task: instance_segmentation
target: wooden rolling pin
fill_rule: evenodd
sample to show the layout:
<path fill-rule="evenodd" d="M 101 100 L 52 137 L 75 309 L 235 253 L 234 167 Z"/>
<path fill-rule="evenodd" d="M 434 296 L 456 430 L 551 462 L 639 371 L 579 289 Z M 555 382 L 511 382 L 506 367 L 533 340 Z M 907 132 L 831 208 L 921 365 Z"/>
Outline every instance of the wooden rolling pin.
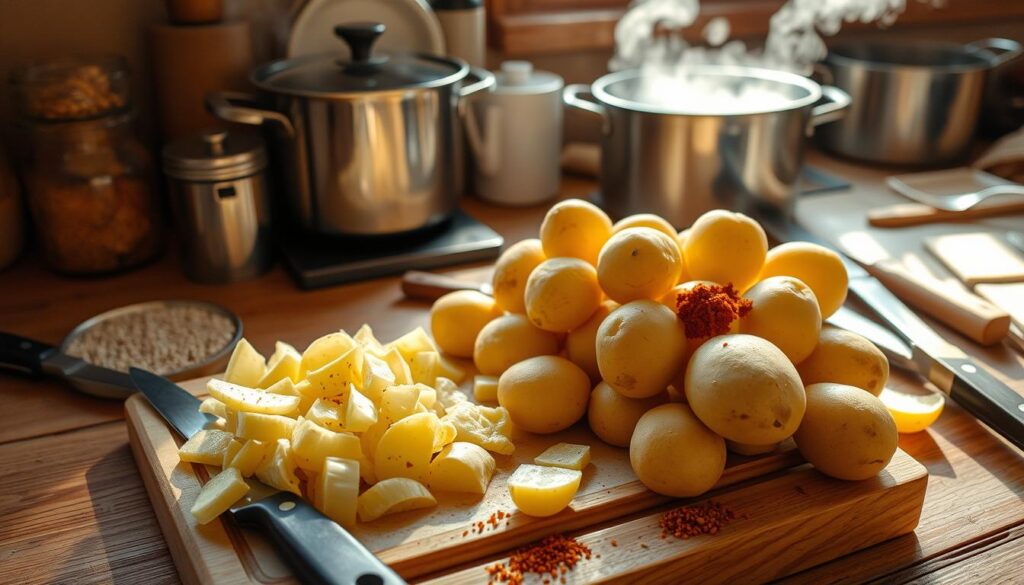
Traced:
<path fill-rule="evenodd" d="M 1024 212 L 1024 200 L 1006 203 L 981 206 L 958 212 L 944 211 L 919 203 L 904 203 L 891 205 L 868 210 L 868 220 L 871 225 L 877 227 L 893 228 L 943 222 L 964 221 L 1000 215 Z"/>

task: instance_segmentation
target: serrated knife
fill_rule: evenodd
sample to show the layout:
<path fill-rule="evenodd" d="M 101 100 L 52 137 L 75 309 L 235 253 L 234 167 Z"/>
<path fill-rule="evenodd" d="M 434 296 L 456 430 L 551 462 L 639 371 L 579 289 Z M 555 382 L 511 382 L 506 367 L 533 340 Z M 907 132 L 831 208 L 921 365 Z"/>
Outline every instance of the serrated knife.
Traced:
<path fill-rule="evenodd" d="M 846 267 L 849 278 L 849 290 L 910 346 L 912 357 L 918 372 L 970 413 L 1020 449 L 1024 451 L 1024 397 L 992 376 L 959 348 L 944 339 L 881 283 L 861 266 L 781 213 L 762 209 L 750 213 L 773 238 L 781 242 L 804 241 L 815 243 L 836 251 Z"/>
<path fill-rule="evenodd" d="M 299 496 L 272 488 L 250 478 L 250 495 L 231 508 L 229 512 L 240 525 L 261 529 L 274 541 L 278 550 L 295 571 L 303 583 L 321 585 L 396 585 L 405 583 L 402 579 L 339 525 L 322 514 Z M 153 407 L 178 434 L 187 439 L 217 419 L 199 411 L 200 400 L 168 379 L 133 367 L 129 373 L 131 380 Z"/>

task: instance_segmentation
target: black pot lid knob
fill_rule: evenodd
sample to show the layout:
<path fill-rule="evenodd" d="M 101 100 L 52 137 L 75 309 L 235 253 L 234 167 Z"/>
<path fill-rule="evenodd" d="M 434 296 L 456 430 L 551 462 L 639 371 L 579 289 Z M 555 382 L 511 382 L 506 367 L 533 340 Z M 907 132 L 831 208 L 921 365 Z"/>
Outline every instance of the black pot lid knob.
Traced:
<path fill-rule="evenodd" d="M 371 72 L 387 61 L 387 56 L 373 56 L 373 45 L 386 30 L 386 26 L 382 23 L 370 22 L 354 22 L 335 26 L 335 34 L 347 44 L 351 53 L 351 60 L 343 65 L 346 70 L 364 70 Z"/>

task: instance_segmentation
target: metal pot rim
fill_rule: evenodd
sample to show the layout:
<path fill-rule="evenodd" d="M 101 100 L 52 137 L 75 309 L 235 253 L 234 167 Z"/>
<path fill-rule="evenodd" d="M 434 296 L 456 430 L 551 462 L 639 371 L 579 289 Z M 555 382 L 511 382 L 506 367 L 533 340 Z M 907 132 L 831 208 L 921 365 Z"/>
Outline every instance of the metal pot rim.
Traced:
<path fill-rule="evenodd" d="M 410 56 L 422 59 L 447 63 L 459 67 L 452 74 L 423 83 L 389 89 L 368 91 L 350 91 L 328 92 L 309 89 L 305 90 L 281 88 L 266 82 L 268 78 L 299 63 L 324 59 L 326 54 L 315 54 L 286 59 L 278 59 L 262 65 L 253 70 L 249 77 L 251 83 L 260 89 L 272 94 L 329 100 L 341 100 L 374 98 L 387 95 L 403 94 L 409 91 L 428 90 L 453 85 L 468 76 L 470 69 L 469 65 L 461 60 L 443 57 L 427 53 L 404 53 Z"/>
<path fill-rule="evenodd" d="M 958 53 L 977 57 L 977 63 L 967 64 L 909 64 L 885 62 L 866 58 L 858 58 L 842 54 L 838 51 L 855 47 L 862 45 L 847 43 L 840 44 L 830 48 L 825 59 L 827 64 L 854 67 L 870 71 L 883 72 L 892 72 L 902 70 L 908 70 L 937 73 L 962 73 L 988 70 L 994 67 L 993 59 L 985 58 L 983 52 L 978 50 L 973 50 L 967 45 L 953 42 L 933 41 L 926 44 L 929 48 L 950 50 Z M 869 44 L 880 47 L 907 48 L 902 44 L 886 41 L 875 41 Z"/>
<path fill-rule="evenodd" d="M 640 69 L 630 69 L 604 75 L 593 83 L 592 88 L 593 96 L 603 103 L 622 109 L 652 114 L 691 117 L 733 118 L 771 114 L 802 109 L 812 105 L 821 99 L 822 93 L 820 85 L 809 79 L 794 73 L 755 67 L 737 66 L 695 65 L 686 67 L 695 74 L 726 77 L 745 77 L 797 86 L 807 91 L 808 95 L 791 101 L 787 107 L 754 111 L 748 111 L 732 113 L 706 113 L 675 110 L 619 97 L 611 94 L 607 91 L 607 86 L 624 80 L 644 76 Z"/>

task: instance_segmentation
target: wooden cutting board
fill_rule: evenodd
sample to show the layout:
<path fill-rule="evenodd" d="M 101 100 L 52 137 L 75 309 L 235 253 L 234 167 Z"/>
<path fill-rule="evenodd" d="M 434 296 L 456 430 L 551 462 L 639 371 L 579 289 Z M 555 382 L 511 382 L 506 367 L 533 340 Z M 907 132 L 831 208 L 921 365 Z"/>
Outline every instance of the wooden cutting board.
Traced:
<path fill-rule="evenodd" d="M 608 524 L 628 531 L 629 538 L 644 532 L 652 548 L 659 539 L 656 519 L 650 531 L 642 518 L 619 524 L 626 517 L 673 501 L 645 489 L 633 475 L 626 450 L 607 446 L 582 424 L 556 435 L 513 435 L 517 453 L 509 457 L 496 456 L 498 470 L 483 498 L 439 493 L 437 508 L 402 513 L 359 526 L 353 534 L 406 579 L 435 576 L 456 569 L 462 582 L 485 582 L 486 575 L 468 567 L 550 534 L 585 531 L 589 527 Z M 750 493 L 738 511 L 759 500 L 762 510 L 773 510 L 797 522 L 821 523 L 822 529 L 809 536 L 802 530 L 783 530 L 769 538 L 773 547 L 785 542 L 771 563 L 793 568 L 804 565 L 800 559 L 815 558 L 813 565 L 914 529 L 923 499 L 927 475 L 924 468 L 901 453 L 877 481 L 850 483 L 830 480 L 806 468 L 791 442 L 772 454 L 758 457 L 731 457 L 715 493 L 738 484 L 743 486 L 737 493 Z M 140 395 L 125 402 L 131 448 L 182 580 L 187 583 L 294 583 L 291 573 L 259 534 L 241 528 L 226 518 L 199 527 L 188 511 L 209 474 L 206 468 L 178 462 L 177 449 L 181 442 Z M 496 511 L 514 511 L 505 484 L 513 469 L 560 441 L 589 444 L 592 450 L 592 464 L 585 470 L 583 483 L 569 510 L 541 520 L 516 513 L 493 527 L 486 522 Z M 869 513 L 867 517 L 889 517 L 892 509 L 909 509 L 905 519 L 878 527 L 879 520 L 863 525 L 838 522 L 851 512 Z M 718 538 L 686 555 L 699 565 L 722 556 Z M 852 544 L 825 548 L 831 556 L 809 555 L 803 537 L 822 543 L 828 537 Z M 786 494 L 796 488 L 824 494 L 825 505 L 810 507 Z M 783 573 L 775 571 L 751 571 L 750 580 L 761 581 Z M 202 394 L 205 379 L 182 384 L 195 394 Z M 639 559 L 623 558 L 633 564 L 620 569 L 629 575 Z M 679 562 L 665 550 L 670 566 Z M 757 526 L 768 520 L 758 511 Z M 664 564 L 645 552 L 643 559 Z M 473 530 L 483 521 L 485 530 Z M 726 561 L 730 566 L 743 556 Z"/>

